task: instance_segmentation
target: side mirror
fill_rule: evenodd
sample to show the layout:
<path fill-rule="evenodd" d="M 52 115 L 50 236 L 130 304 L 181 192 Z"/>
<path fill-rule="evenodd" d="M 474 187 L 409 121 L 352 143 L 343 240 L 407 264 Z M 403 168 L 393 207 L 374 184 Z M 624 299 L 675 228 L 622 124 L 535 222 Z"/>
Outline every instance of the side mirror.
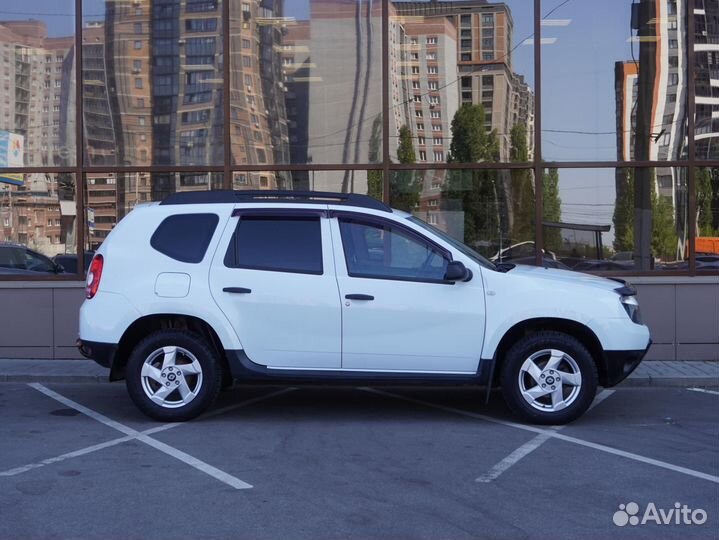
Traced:
<path fill-rule="evenodd" d="M 444 280 L 449 281 L 468 281 L 472 279 L 473 275 L 471 271 L 460 261 L 450 261 L 447 266 Z"/>
<path fill-rule="evenodd" d="M 64 273 L 65 271 L 64 267 L 61 264 L 57 263 L 53 263 L 54 267 L 53 268 L 54 273 L 58 274 L 60 273 Z"/>

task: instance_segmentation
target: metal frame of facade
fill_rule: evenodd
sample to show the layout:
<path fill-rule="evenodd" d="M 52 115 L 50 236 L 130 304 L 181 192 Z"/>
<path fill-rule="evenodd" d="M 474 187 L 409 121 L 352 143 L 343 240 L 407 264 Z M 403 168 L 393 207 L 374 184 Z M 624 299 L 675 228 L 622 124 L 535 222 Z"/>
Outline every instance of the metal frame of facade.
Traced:
<path fill-rule="evenodd" d="M 84 207 L 86 174 L 147 172 L 152 173 L 223 173 L 224 188 L 231 188 L 233 172 L 382 170 L 383 174 L 383 201 L 389 203 L 391 173 L 398 170 L 490 169 L 495 170 L 525 169 L 533 171 L 535 184 L 535 240 L 537 265 L 542 263 L 543 231 L 543 171 L 547 168 L 631 168 L 682 167 L 688 169 L 688 235 L 689 269 L 685 271 L 635 272 L 595 272 L 600 275 L 626 276 L 697 276 L 695 254 L 696 214 L 695 167 L 719 167 L 719 160 L 697 161 L 695 157 L 695 140 L 694 19 L 694 0 L 684 0 L 687 4 L 687 57 L 688 99 L 687 108 L 688 158 L 684 160 L 658 161 L 608 161 L 548 162 L 542 161 L 542 112 L 541 108 L 542 74 L 541 39 L 534 39 L 534 160 L 526 163 L 448 163 L 438 167 L 434 164 L 397 164 L 390 161 L 389 130 L 390 92 L 389 53 L 389 0 L 382 0 L 382 96 L 383 130 L 382 163 L 354 164 L 292 164 L 232 165 L 230 138 L 231 115 L 230 106 L 230 2 L 239 0 L 221 0 L 223 64 L 224 161 L 222 165 L 202 166 L 88 166 L 84 164 L 82 39 L 83 35 L 82 0 L 75 0 L 75 42 L 76 65 L 75 80 L 76 164 L 71 167 L 40 167 L 2 168 L 5 173 L 74 173 L 77 211 L 76 227 L 78 261 L 84 260 L 85 232 L 85 214 Z M 84 273 L 61 276 L 1 276 L 3 281 L 74 281 L 84 278 Z M 534 36 L 541 36 L 542 0 L 533 0 L 533 24 Z M 698 275 L 719 275 L 719 272 L 702 272 Z"/>

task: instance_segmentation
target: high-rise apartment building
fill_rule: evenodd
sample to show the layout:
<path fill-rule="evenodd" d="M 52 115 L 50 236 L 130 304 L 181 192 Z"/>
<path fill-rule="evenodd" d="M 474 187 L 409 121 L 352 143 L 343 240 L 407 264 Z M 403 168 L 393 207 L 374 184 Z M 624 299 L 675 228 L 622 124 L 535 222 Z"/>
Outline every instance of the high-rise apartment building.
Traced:
<path fill-rule="evenodd" d="M 4 76 L 0 96 L 0 130 L 19 135 L 23 141 L 23 165 L 37 167 L 62 165 L 67 159 L 74 160 L 75 154 L 74 140 L 65 145 L 62 137 L 63 123 L 70 124 L 75 129 L 75 118 L 63 118 L 63 113 L 68 113 L 67 100 L 69 95 L 68 82 L 71 78 L 71 51 L 74 44 L 74 37 L 48 37 L 47 26 L 39 20 L 22 21 L 0 21 L 0 60 Z M 22 185 L 13 185 L 0 181 L 0 197 L 3 202 L 0 214 L 0 241 L 18 242 L 51 254 L 74 250 L 74 219 L 76 211 L 72 199 L 72 185 L 59 181 L 59 175 L 34 173 L 22 175 Z"/>
<path fill-rule="evenodd" d="M 438 0 L 429 2 L 393 2 L 393 7 L 398 16 L 413 17 L 425 24 L 432 18 L 447 18 L 456 29 L 456 56 L 457 72 L 453 86 L 459 97 L 459 103 L 483 104 L 485 112 L 485 124 L 488 130 L 496 130 L 500 145 L 500 159 L 509 161 L 511 147 L 511 130 L 514 125 L 521 123 L 527 126 L 528 146 L 531 160 L 533 151 L 532 132 L 529 128 L 533 126 L 533 95 L 523 78 L 512 71 L 511 53 L 513 48 L 513 21 L 508 5 L 501 3 L 490 3 L 485 0 L 459 0 L 455 1 Z"/>

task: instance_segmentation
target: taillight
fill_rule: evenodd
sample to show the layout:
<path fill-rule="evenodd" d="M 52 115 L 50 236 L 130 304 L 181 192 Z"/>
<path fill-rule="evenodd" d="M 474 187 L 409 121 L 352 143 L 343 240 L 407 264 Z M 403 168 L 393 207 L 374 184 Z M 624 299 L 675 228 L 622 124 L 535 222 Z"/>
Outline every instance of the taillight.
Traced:
<path fill-rule="evenodd" d="M 99 285 L 102 273 L 104 261 L 103 256 L 97 253 L 93 259 L 87 274 L 86 291 L 86 298 L 91 299 L 96 295 Z"/>

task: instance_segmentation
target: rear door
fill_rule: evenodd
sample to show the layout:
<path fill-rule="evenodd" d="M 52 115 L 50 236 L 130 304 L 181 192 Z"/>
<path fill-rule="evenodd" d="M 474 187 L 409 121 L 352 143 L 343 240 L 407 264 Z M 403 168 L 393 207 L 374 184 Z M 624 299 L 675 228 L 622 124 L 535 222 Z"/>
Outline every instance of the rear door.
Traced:
<path fill-rule="evenodd" d="M 255 363 L 276 368 L 341 368 L 341 310 L 326 208 L 313 208 L 279 209 L 237 208 L 225 232 L 212 264 L 210 282 L 213 296 L 234 327 L 248 357 Z"/>

